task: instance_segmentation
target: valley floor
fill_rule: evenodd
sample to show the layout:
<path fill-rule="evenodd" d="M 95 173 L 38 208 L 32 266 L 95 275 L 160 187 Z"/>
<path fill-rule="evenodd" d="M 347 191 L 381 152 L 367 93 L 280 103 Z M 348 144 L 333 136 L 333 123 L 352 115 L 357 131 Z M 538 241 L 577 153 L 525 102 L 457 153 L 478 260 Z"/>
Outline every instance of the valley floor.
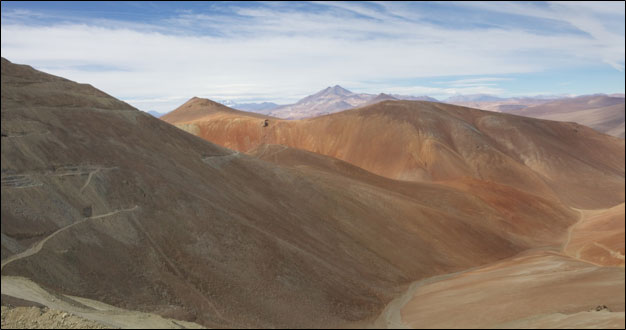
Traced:
<path fill-rule="evenodd" d="M 581 233 L 581 229 L 590 224 L 596 224 L 602 215 L 616 216 L 623 204 L 613 208 L 598 210 L 580 210 L 580 220 L 571 227 L 561 248 L 548 247 L 525 251 L 516 256 L 487 265 L 455 273 L 433 277 L 412 283 L 404 295 L 393 300 L 374 323 L 375 327 L 397 328 L 625 328 L 625 298 L 623 253 L 609 248 L 598 249 L 606 255 L 593 255 L 592 261 L 581 259 L 580 251 L 590 247 L 604 246 L 594 239 L 602 236 Z M 623 212 L 621 218 L 621 249 L 623 252 Z"/>
<path fill-rule="evenodd" d="M 579 242 L 584 236 L 578 231 L 601 214 L 614 213 L 615 208 L 603 210 L 580 210 L 581 218 L 567 231 L 562 247 L 549 247 L 529 250 L 512 257 L 489 264 L 454 273 L 436 276 L 415 282 L 408 287 L 405 294 L 391 301 L 376 321 L 368 326 L 380 328 L 624 328 L 625 318 L 624 307 L 624 265 L 606 266 L 590 261 L 582 260 L 578 251 L 586 246 L 597 246 L 598 242 Z M 74 324 L 98 328 L 104 327 L 121 328 L 202 328 L 198 324 L 163 318 L 155 314 L 126 310 L 89 299 L 51 293 L 24 277 L 2 276 L 3 305 L 13 300 L 24 302 L 33 307 L 2 307 L 2 328 L 70 326 Z M 619 261 L 624 259 L 618 250 L 608 254 Z M 604 257 L 600 260 L 607 264 L 613 263 Z M 574 243 L 578 248 L 572 249 Z"/>

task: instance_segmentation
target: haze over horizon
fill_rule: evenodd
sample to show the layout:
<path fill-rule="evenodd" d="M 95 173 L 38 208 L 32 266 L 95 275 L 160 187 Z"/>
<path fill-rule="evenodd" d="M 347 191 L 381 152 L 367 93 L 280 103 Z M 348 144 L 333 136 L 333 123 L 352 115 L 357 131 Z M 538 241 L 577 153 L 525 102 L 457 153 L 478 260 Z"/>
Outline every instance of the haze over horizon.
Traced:
<path fill-rule="evenodd" d="M 194 95 L 220 101 L 292 103 L 327 86 L 340 85 L 356 93 L 426 95 L 440 99 L 460 94 L 488 94 L 504 97 L 538 95 L 576 95 L 600 93 L 624 93 L 624 3 L 421 3 L 356 2 L 342 3 L 307 2 L 303 3 L 144 3 L 2 2 L 2 56 L 16 63 L 28 63 L 36 68 L 80 82 L 92 84 L 142 110 L 170 111 Z"/>

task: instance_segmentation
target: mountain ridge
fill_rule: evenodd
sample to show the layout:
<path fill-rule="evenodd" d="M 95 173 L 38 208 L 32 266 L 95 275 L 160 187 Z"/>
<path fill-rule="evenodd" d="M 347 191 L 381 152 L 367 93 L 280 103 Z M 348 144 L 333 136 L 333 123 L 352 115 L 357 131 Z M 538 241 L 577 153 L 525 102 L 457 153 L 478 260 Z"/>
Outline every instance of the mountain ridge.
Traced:
<path fill-rule="evenodd" d="M 391 99 L 404 99 L 421 100 L 438 101 L 434 99 L 426 96 L 406 96 L 395 94 L 391 95 L 382 93 L 378 94 L 354 93 L 338 85 L 330 86 L 311 95 L 305 97 L 293 104 L 280 106 L 269 111 L 268 114 L 274 117 L 285 119 L 298 119 L 311 118 L 322 115 L 330 114 Z"/>
<path fill-rule="evenodd" d="M 446 180 L 468 176 L 484 180 L 490 178 L 499 182 L 509 182 L 519 189 L 527 189 L 543 195 L 556 188 L 558 195 L 583 208 L 604 205 L 601 198 L 585 197 L 586 201 L 576 196 L 588 195 L 579 190 L 590 189 L 596 183 L 574 175 L 565 175 L 553 158 L 541 155 L 558 154 L 567 158 L 577 168 L 594 167 L 598 178 L 614 189 L 612 193 L 604 195 L 607 203 L 618 203 L 623 197 L 623 164 L 619 158 L 624 152 L 624 140 L 606 137 L 589 128 L 576 124 L 541 120 L 426 101 L 384 101 L 373 105 L 304 120 L 269 120 L 269 127 L 262 127 L 256 118 L 246 115 L 213 117 L 171 123 L 195 128 L 196 134 L 221 145 L 244 152 L 252 149 L 261 144 L 281 144 L 338 158 L 380 175 L 395 179 L 414 181 Z M 568 151 L 573 147 L 566 145 L 563 140 L 581 149 L 574 153 Z M 365 146 L 357 141 L 372 141 Z M 600 155 L 599 151 L 604 149 L 608 153 Z M 582 154 L 586 155 L 584 160 L 579 160 Z"/>
<path fill-rule="evenodd" d="M 374 319 L 384 307 L 409 281 L 502 259 L 532 246 L 560 243 L 558 235 L 572 223 L 573 212 L 560 203 L 542 199 L 517 217 L 523 225 L 511 231 L 505 228 L 512 221 L 496 201 L 479 199 L 454 187 L 414 183 L 398 190 L 388 180 L 359 170 L 352 177 L 331 169 L 334 159 L 324 156 L 316 161 L 326 172 L 294 166 L 274 164 L 210 143 L 84 85 L 41 74 L 30 68 L 21 73 L 11 62 L 2 61 L 2 292 L 12 292 L 17 299 L 30 300 L 27 289 L 11 279 L 28 278 L 49 296 L 67 295 L 95 300 L 126 309 L 153 312 L 169 318 L 192 321 L 207 327 L 292 327 L 351 326 Z M 211 101 L 194 98 L 176 115 L 183 119 L 186 111 L 199 118 L 233 118 L 242 114 Z M 550 228 L 534 227 L 536 219 L 550 218 Z M 291 160 L 308 163 L 311 157 L 295 152 Z M 44 77 L 33 84 L 23 84 L 24 76 Z M 448 200 L 468 208 L 452 209 L 445 205 Z M 264 119 L 250 115 L 258 129 Z M 67 104 L 64 98 L 70 91 L 75 102 Z M 269 119 L 269 128 L 277 119 Z"/>

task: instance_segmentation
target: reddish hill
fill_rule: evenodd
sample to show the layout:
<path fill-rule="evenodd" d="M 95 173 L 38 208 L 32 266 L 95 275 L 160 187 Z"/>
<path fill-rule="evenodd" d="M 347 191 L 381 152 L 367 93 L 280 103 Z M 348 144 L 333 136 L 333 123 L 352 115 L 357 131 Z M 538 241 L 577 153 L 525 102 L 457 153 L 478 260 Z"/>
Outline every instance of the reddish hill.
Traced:
<path fill-rule="evenodd" d="M 581 208 L 599 208 L 612 206 L 624 201 L 624 140 L 603 135 L 582 125 L 541 120 L 479 110 L 446 104 L 417 101 L 385 101 L 374 105 L 310 119 L 293 121 L 270 119 L 268 127 L 263 125 L 263 119 L 250 114 L 233 113 L 229 110 L 223 109 L 212 114 L 178 120 L 168 116 L 163 119 L 205 139 L 226 147 L 246 152 L 264 144 L 279 144 L 310 151 L 340 159 L 387 178 L 419 182 L 444 181 L 468 178 L 504 184 L 549 199 L 558 199 L 570 205 Z M 171 113 L 179 116 L 186 110 L 182 107 Z M 191 100 L 187 104 L 191 103 L 201 109 L 200 100 Z"/>
<path fill-rule="evenodd" d="M 204 118 L 210 118 L 213 116 L 221 114 L 237 115 L 263 119 L 270 119 L 271 117 L 256 113 L 242 111 L 230 108 L 219 103 L 206 99 L 194 97 L 188 101 L 177 109 L 162 116 L 161 119 L 170 122 L 183 122 L 192 120 L 196 120 Z"/>

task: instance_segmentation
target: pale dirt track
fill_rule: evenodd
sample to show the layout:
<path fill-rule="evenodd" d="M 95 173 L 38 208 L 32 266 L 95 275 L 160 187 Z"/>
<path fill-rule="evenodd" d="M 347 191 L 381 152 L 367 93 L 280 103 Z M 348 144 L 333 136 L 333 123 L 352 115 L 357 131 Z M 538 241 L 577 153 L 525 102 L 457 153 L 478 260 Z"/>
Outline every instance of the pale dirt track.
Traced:
<path fill-rule="evenodd" d="M 95 174 L 101 170 L 97 169 L 89 173 L 88 177 L 86 181 L 82 187 L 81 186 L 80 192 L 82 193 L 84 189 L 88 186 L 94 174 Z"/>
<path fill-rule="evenodd" d="M 100 302 L 84 298 L 65 295 L 52 294 L 30 280 L 25 278 L 12 276 L 2 276 L 2 294 L 13 297 L 42 304 L 51 309 L 67 312 L 101 324 L 108 327 L 119 328 L 202 328 L 199 324 L 162 318 L 155 314 L 127 310 L 119 308 Z M 121 209 L 102 214 L 89 217 L 59 229 L 26 250 L 7 259 L 2 262 L 2 268 L 11 263 L 34 255 L 41 251 L 46 243 L 60 233 L 87 221 L 109 217 L 124 212 L 131 212 L 136 210 L 140 207 L 136 205 L 131 208 Z"/>
<path fill-rule="evenodd" d="M 134 207 L 126 209 L 121 209 L 104 214 L 88 217 L 61 228 L 51 234 L 31 247 L 24 251 L 7 258 L 2 262 L 1 266 L 0 271 L 4 269 L 5 266 L 15 261 L 29 257 L 39 252 L 47 242 L 58 234 L 68 229 L 85 222 L 91 220 L 97 219 L 114 215 L 121 212 L 129 212 L 138 209 L 137 204 Z"/>

